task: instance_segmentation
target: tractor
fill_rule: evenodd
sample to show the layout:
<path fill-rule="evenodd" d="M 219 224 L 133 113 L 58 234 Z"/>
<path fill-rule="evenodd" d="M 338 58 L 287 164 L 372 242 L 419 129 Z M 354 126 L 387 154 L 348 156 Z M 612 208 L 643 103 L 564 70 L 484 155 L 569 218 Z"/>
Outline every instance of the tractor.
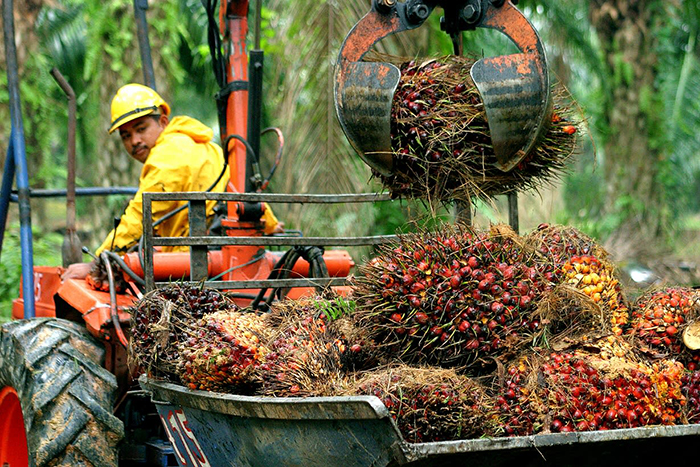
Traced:
<path fill-rule="evenodd" d="M 231 177 L 227 193 L 144 193 L 144 233 L 136 251 L 124 255 L 103 252 L 110 287 L 107 291 L 95 290 L 85 280 L 61 279 L 63 268 L 82 257 L 75 232 L 75 196 L 89 193 L 75 188 L 75 96 L 57 69 L 52 73 L 69 99 L 68 180 L 65 192 L 68 210 L 63 267 L 32 265 L 30 198 L 43 193 L 29 188 L 24 147 L 11 0 L 5 0 L 3 12 L 12 121 L 12 135 L 0 193 L 0 238 L 4 234 L 9 202 L 14 199 L 20 207 L 23 272 L 20 297 L 13 303 L 13 320 L 0 329 L 0 464 L 19 465 L 213 465 L 200 460 L 197 450 L 175 440 L 167 414 L 155 410 L 149 391 L 143 390 L 128 364 L 129 309 L 145 293 L 174 280 L 187 280 L 227 291 L 240 306 L 264 309 L 276 298 L 309 296 L 329 287 L 342 294 L 355 263 L 348 251 L 325 248 L 380 244 L 392 240 L 393 236 L 333 238 L 292 235 L 264 236 L 260 220 L 264 203 L 353 203 L 389 201 L 389 195 L 372 193 L 336 195 L 262 194 L 269 180 L 259 173 L 260 135 L 274 131 L 279 139 L 278 163 L 284 140 L 279 129 L 261 129 L 263 53 L 260 49 L 261 0 L 251 13 L 248 0 L 222 0 L 217 12 L 214 2 L 203 2 L 208 13 L 212 52 L 221 90 L 217 97 L 221 140 Z M 498 159 L 504 170 L 511 170 L 535 144 L 549 111 L 549 84 L 544 50 L 536 32 L 511 1 L 481 0 L 373 0 L 370 12 L 348 33 L 337 62 L 335 97 L 339 122 L 352 145 L 368 165 L 384 174 L 391 171 L 391 158 L 387 158 L 390 100 L 399 80 L 398 68 L 381 62 L 368 63 L 361 60 L 374 44 L 388 35 L 420 27 L 438 6 L 444 10 L 443 28 L 452 38 L 456 54 L 461 53 L 461 32 L 479 27 L 493 28 L 510 37 L 522 53 L 478 61 L 472 73 L 485 102 Z M 154 237 L 150 207 L 155 200 L 187 200 L 191 235 L 182 238 Z M 146 0 L 134 0 L 145 83 L 155 89 L 145 18 Z M 204 203 L 214 200 L 225 206 L 222 236 L 208 235 Z M 534 117 L 526 127 L 514 127 L 503 99 L 530 106 Z M 248 16 L 256 20 L 254 47 L 247 51 Z M 188 246 L 189 253 L 161 252 L 163 246 Z M 116 291 L 116 279 L 124 279 L 128 285 L 124 292 Z M 516 96 L 510 84 L 516 77 L 522 85 Z M 271 251 L 271 247 L 289 247 L 288 251 Z M 93 194 L 112 194 L 94 189 Z M 15 177 L 17 192 L 11 192 Z"/>

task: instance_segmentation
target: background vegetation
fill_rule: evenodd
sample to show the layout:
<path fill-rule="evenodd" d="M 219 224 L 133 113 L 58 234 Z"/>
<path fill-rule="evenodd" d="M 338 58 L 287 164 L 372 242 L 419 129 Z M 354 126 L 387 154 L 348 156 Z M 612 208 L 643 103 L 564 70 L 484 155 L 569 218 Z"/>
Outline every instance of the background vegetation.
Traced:
<path fill-rule="evenodd" d="M 577 159 L 569 173 L 556 186 L 520 195 L 521 228 L 527 231 L 543 221 L 571 224 L 603 241 L 621 264 L 673 265 L 685 261 L 687 270 L 700 260 L 700 138 L 700 85 L 698 35 L 700 24 L 700 7 L 695 0 L 520 0 L 519 6 L 542 34 L 552 72 L 569 88 L 585 115 L 588 128 Z M 78 95 L 78 186 L 128 186 L 136 184 L 140 167 L 123 151 L 116 137 L 108 137 L 109 101 L 118 87 L 127 82 L 143 82 L 132 3 L 120 0 L 14 0 L 14 5 L 24 127 L 32 188 L 65 188 L 67 109 L 65 97 L 48 73 L 55 66 L 63 73 Z M 265 51 L 264 124 L 281 128 L 285 136 L 285 156 L 269 190 L 286 193 L 368 192 L 380 189 L 363 163 L 354 155 L 337 123 L 333 106 L 333 65 L 347 31 L 369 10 L 370 0 L 264 0 L 261 47 Z M 199 0 L 151 0 L 147 14 L 158 89 L 177 114 L 190 114 L 216 128 L 215 94 L 217 90 L 207 40 L 205 9 Z M 420 204 L 397 201 L 389 204 L 345 207 L 332 211 L 311 206 L 275 207 L 287 227 L 321 235 L 381 234 L 408 229 L 413 221 L 425 219 L 427 212 Z M 60 264 L 60 236 L 66 218 L 62 200 L 33 200 L 33 226 L 37 235 L 35 250 L 53 254 L 36 257 L 36 264 Z M 382 52 L 411 57 L 451 53 L 451 42 L 439 29 L 439 10 L 425 27 L 381 41 L 377 47 Z M 79 230 L 84 243 L 94 249 L 124 207 L 127 197 L 79 199 Z M 4 316 L 19 284 L 16 209 L 13 205 L 1 259 L 0 294 Z M 485 56 L 514 52 L 513 45 L 492 30 L 464 33 L 466 51 Z M 0 158 L 5 159 L 10 132 L 5 56 L 0 56 Z M 504 200 L 478 206 L 477 225 L 506 220 Z M 268 169 L 276 142 L 264 140 L 263 158 Z M 449 219 L 449 207 L 439 214 Z"/>

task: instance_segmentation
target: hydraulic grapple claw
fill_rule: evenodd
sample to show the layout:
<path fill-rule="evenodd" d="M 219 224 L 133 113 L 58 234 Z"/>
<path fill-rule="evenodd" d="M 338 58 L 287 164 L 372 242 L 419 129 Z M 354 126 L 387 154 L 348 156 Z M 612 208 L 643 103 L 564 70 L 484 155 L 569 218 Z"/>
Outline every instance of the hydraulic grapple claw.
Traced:
<path fill-rule="evenodd" d="M 495 166 L 504 171 L 510 171 L 531 152 L 536 145 L 551 111 L 548 70 L 544 48 L 534 27 L 510 1 L 481 0 L 449 1 L 408 0 L 400 3 L 393 0 L 374 0 L 372 10 L 359 21 L 346 37 L 340 52 L 336 69 L 335 100 L 336 111 L 342 128 L 352 145 L 367 164 L 384 175 L 391 175 L 393 163 L 390 132 L 392 100 L 400 79 L 400 71 L 392 64 L 360 61 L 374 44 L 388 35 L 420 27 L 438 5 L 446 12 L 442 22 L 445 31 L 455 38 L 464 30 L 480 27 L 500 30 L 518 46 L 520 53 L 478 60 L 472 68 L 471 75 L 484 103 L 496 159 Z"/>

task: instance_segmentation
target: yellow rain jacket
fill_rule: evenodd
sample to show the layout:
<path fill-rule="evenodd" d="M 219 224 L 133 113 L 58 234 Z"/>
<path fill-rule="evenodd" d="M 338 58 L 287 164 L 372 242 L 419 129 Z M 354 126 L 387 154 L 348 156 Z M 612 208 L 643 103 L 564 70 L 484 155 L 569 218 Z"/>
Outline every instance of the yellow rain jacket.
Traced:
<path fill-rule="evenodd" d="M 121 252 L 136 244 L 142 235 L 142 192 L 184 192 L 205 191 L 211 186 L 222 171 L 224 163 L 221 147 L 212 141 L 213 133 L 211 129 L 195 119 L 185 116 L 179 116 L 173 118 L 161 134 L 150 152 L 141 172 L 138 191 L 128 205 L 117 228 L 111 231 L 97 251 L 97 255 L 106 250 Z M 155 235 L 162 237 L 180 237 L 189 235 L 188 210 L 184 209 L 178 213 L 155 227 Z M 152 207 L 153 219 L 156 220 L 187 202 L 183 201 L 154 201 Z M 265 233 L 271 233 L 278 222 L 269 206 L 265 211 Z M 212 192 L 224 192 L 230 177 L 228 167 Z M 163 251 L 186 251 L 188 247 L 163 247 Z M 216 202 L 212 201 L 207 203 L 207 215 L 211 216 Z"/>

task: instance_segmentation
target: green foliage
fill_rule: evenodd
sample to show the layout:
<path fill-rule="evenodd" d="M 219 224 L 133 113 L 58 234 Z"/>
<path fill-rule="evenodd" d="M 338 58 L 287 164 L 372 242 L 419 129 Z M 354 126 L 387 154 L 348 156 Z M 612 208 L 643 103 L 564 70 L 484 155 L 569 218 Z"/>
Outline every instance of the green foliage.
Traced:
<path fill-rule="evenodd" d="M 356 302 L 352 300 L 349 300 L 341 296 L 337 296 L 330 300 L 315 300 L 313 303 L 317 310 L 322 313 L 331 321 L 335 320 L 339 318 L 352 315 L 356 309 Z"/>
<path fill-rule="evenodd" d="M 285 158 L 273 182 L 273 191 L 292 192 L 367 191 L 368 170 L 356 157 L 338 128 L 332 106 L 333 63 L 345 33 L 369 8 L 367 1 L 332 2 L 288 1 L 266 1 L 262 11 L 261 48 L 265 51 L 264 126 L 281 126 L 286 138 Z M 102 138 L 105 101 L 116 83 L 141 79 L 132 4 L 118 0 L 61 0 L 48 4 L 38 18 L 36 28 L 40 48 L 28 54 L 22 78 L 22 95 L 32 187 L 63 188 L 65 181 L 67 110 L 66 98 L 48 73 L 54 65 L 64 74 L 78 95 L 78 162 L 80 167 L 90 167 L 106 156 Z M 616 104 L 612 98 L 614 86 L 634 86 L 634 67 L 619 54 L 611 58 L 589 22 L 591 1 L 521 0 L 519 7 L 535 25 L 543 38 L 550 62 L 582 108 L 594 142 L 600 152 L 597 163 L 589 147 L 564 183 L 566 212 L 551 214 L 601 239 L 614 230 L 623 219 L 619 216 L 645 208 L 626 193 L 619 193 L 616 214 L 605 217 L 605 151 L 615 150 L 609 117 Z M 659 187 L 667 194 L 660 212 L 678 219 L 700 208 L 698 189 L 700 177 L 700 140 L 696 135 L 700 120 L 700 68 L 697 45 L 700 17 L 700 5 L 696 2 L 653 2 L 646 7 L 656 9 L 650 36 L 658 39 L 657 83 L 640 91 L 650 149 L 660 154 L 653 167 L 658 170 Z M 152 1 L 147 14 L 155 59 L 166 76 L 168 89 L 178 113 L 188 113 L 216 127 L 213 95 L 217 91 L 207 39 L 207 19 L 200 0 Z M 417 203 L 393 201 L 347 211 L 304 208 L 304 215 L 281 217 L 289 226 L 319 235 L 390 234 L 453 219 L 448 208 L 436 214 Z M 384 39 L 377 47 L 391 54 L 423 56 L 452 53 L 452 40 L 439 29 L 439 8 L 424 27 Z M 514 52 L 513 44 L 499 32 L 481 29 L 463 34 L 465 52 L 489 57 Z M 277 147 L 273 136 L 263 139 L 263 166 L 267 170 Z M 0 117 L 8 118 L 6 77 L 0 73 Z M 84 175 L 81 186 L 104 185 L 106 180 L 93 180 L 96 171 Z M 124 205 L 124 198 L 108 198 L 107 210 L 118 212 Z M 496 218 L 488 204 L 477 208 L 488 219 Z M 87 211 L 87 203 L 79 200 L 79 216 Z M 251 8 L 249 46 L 254 27 Z"/>
<path fill-rule="evenodd" d="M 6 230 L 2 248 L 2 254 L 0 260 L 0 323 L 11 319 L 12 300 L 19 298 L 20 282 L 22 272 L 19 224 L 13 224 Z M 61 254 L 62 237 L 58 234 L 52 233 L 42 234 L 39 229 L 34 229 L 33 236 L 34 265 L 61 265 Z"/>

